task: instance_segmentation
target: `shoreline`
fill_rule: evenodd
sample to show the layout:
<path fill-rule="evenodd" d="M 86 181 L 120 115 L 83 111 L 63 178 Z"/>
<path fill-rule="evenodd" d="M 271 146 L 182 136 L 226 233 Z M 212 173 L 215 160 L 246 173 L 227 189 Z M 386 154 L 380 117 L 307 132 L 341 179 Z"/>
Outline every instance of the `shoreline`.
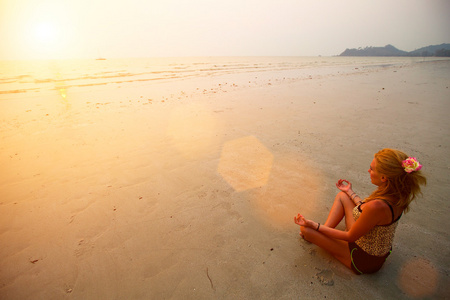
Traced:
<path fill-rule="evenodd" d="M 0 79 L 7 83 L 0 88 L 0 100 L 4 100 L 20 98 L 46 97 L 52 94 L 53 90 L 74 90 L 78 93 L 96 89 L 111 90 L 111 88 L 121 87 L 130 88 L 132 83 L 137 86 L 167 83 L 176 80 L 203 79 L 212 77 L 217 78 L 228 75 L 232 78 L 246 76 L 251 77 L 251 73 L 257 73 L 262 76 L 276 72 L 305 76 L 308 80 L 311 72 L 323 75 L 326 69 L 333 70 L 327 75 L 332 75 L 336 67 L 350 73 L 355 73 L 355 70 L 371 68 L 379 68 L 393 66 L 404 66 L 424 62 L 430 62 L 449 61 L 444 58 L 432 58 L 425 60 L 417 58 L 387 57 L 336 57 L 213 57 L 173 58 L 123 59 L 116 59 L 100 64 L 91 60 L 64 60 L 20 61 L 13 64 L 7 61 L 2 62 L 0 71 L 4 73 L 6 77 Z"/>

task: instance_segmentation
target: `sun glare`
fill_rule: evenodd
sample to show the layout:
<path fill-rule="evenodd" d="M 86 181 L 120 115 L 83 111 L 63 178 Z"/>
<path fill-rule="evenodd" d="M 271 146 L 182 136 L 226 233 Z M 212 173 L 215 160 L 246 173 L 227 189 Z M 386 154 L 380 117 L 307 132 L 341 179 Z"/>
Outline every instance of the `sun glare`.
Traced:
<path fill-rule="evenodd" d="M 60 59 L 65 58 L 70 55 L 71 50 L 70 46 L 74 44 L 74 39 L 77 31 L 74 23 L 73 10 L 69 9 L 66 1 L 50 0 L 45 1 L 37 1 L 21 11 L 23 19 L 18 21 L 22 30 L 21 48 L 24 55 L 34 59 Z"/>
<path fill-rule="evenodd" d="M 33 52 L 34 56 L 39 58 L 50 59 L 59 58 L 64 55 L 65 38 L 62 34 L 64 29 L 60 23 L 48 20 L 44 20 L 30 25 L 31 29 L 30 34 L 28 41 L 30 47 L 29 50 Z"/>
<path fill-rule="evenodd" d="M 50 23 L 46 22 L 45 23 L 41 23 L 37 25 L 34 31 L 34 36 L 37 42 L 46 43 L 52 42 L 55 40 L 56 34 L 56 30 L 54 25 Z"/>

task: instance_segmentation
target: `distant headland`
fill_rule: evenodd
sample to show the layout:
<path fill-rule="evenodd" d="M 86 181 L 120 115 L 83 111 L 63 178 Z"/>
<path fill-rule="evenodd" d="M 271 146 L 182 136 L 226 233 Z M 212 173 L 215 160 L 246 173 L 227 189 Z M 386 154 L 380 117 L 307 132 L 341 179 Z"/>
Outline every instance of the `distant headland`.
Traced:
<path fill-rule="evenodd" d="M 347 49 L 338 56 L 395 56 L 418 57 L 450 57 L 450 44 L 442 44 L 440 45 L 432 45 L 420 48 L 409 52 L 397 49 L 397 48 L 391 45 L 387 45 L 383 47 L 369 47 L 354 49 Z"/>

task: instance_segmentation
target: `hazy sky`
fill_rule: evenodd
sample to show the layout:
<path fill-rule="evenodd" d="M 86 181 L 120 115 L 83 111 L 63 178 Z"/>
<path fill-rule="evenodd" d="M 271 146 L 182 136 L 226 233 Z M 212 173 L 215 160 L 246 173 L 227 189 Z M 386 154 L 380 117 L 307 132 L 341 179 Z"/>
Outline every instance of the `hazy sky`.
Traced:
<path fill-rule="evenodd" d="M 259 0 L 47 0 L 0 0 L 0 59 L 63 58 L 124 57 L 179 56 L 299 56 L 336 55 L 348 48 L 393 45 L 402 50 L 409 51 L 432 44 L 450 43 L 450 0 Z"/>

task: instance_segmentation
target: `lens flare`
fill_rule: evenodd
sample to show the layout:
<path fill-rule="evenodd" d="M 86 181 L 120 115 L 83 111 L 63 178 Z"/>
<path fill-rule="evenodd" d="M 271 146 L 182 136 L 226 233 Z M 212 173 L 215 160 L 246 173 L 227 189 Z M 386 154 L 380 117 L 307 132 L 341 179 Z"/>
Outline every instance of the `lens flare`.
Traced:
<path fill-rule="evenodd" d="M 400 271 L 398 278 L 398 284 L 402 291 L 406 293 L 409 297 L 420 298 L 430 296 L 436 291 L 439 279 L 437 270 L 430 261 L 424 258 L 414 258 L 407 261 L 403 266 Z"/>
<path fill-rule="evenodd" d="M 218 167 L 218 172 L 235 190 L 239 192 L 263 186 L 265 185 L 270 175 L 273 161 L 273 155 L 255 136 L 248 136 L 242 138 L 226 142 L 223 147 Z"/>
<path fill-rule="evenodd" d="M 63 99 L 66 99 L 67 95 L 66 90 L 65 88 L 60 88 L 62 89 L 59 89 L 60 94 Z"/>
<path fill-rule="evenodd" d="M 70 105 L 67 98 L 67 87 L 65 82 L 62 78 L 61 72 L 56 74 L 55 91 L 56 89 L 61 97 L 60 99 L 61 103 L 65 105 L 67 109 Z"/>
<path fill-rule="evenodd" d="M 306 156 L 295 153 L 277 153 L 274 160 L 271 174 L 265 186 L 260 189 L 255 189 L 251 191 L 250 196 L 251 202 L 257 213 L 263 221 L 274 227 L 293 227 L 293 218 L 298 212 L 311 219 L 315 219 L 321 216 L 326 209 L 326 205 L 318 205 L 324 201 L 327 201 L 323 188 L 319 188 L 324 185 L 320 171 L 312 166 Z"/>

